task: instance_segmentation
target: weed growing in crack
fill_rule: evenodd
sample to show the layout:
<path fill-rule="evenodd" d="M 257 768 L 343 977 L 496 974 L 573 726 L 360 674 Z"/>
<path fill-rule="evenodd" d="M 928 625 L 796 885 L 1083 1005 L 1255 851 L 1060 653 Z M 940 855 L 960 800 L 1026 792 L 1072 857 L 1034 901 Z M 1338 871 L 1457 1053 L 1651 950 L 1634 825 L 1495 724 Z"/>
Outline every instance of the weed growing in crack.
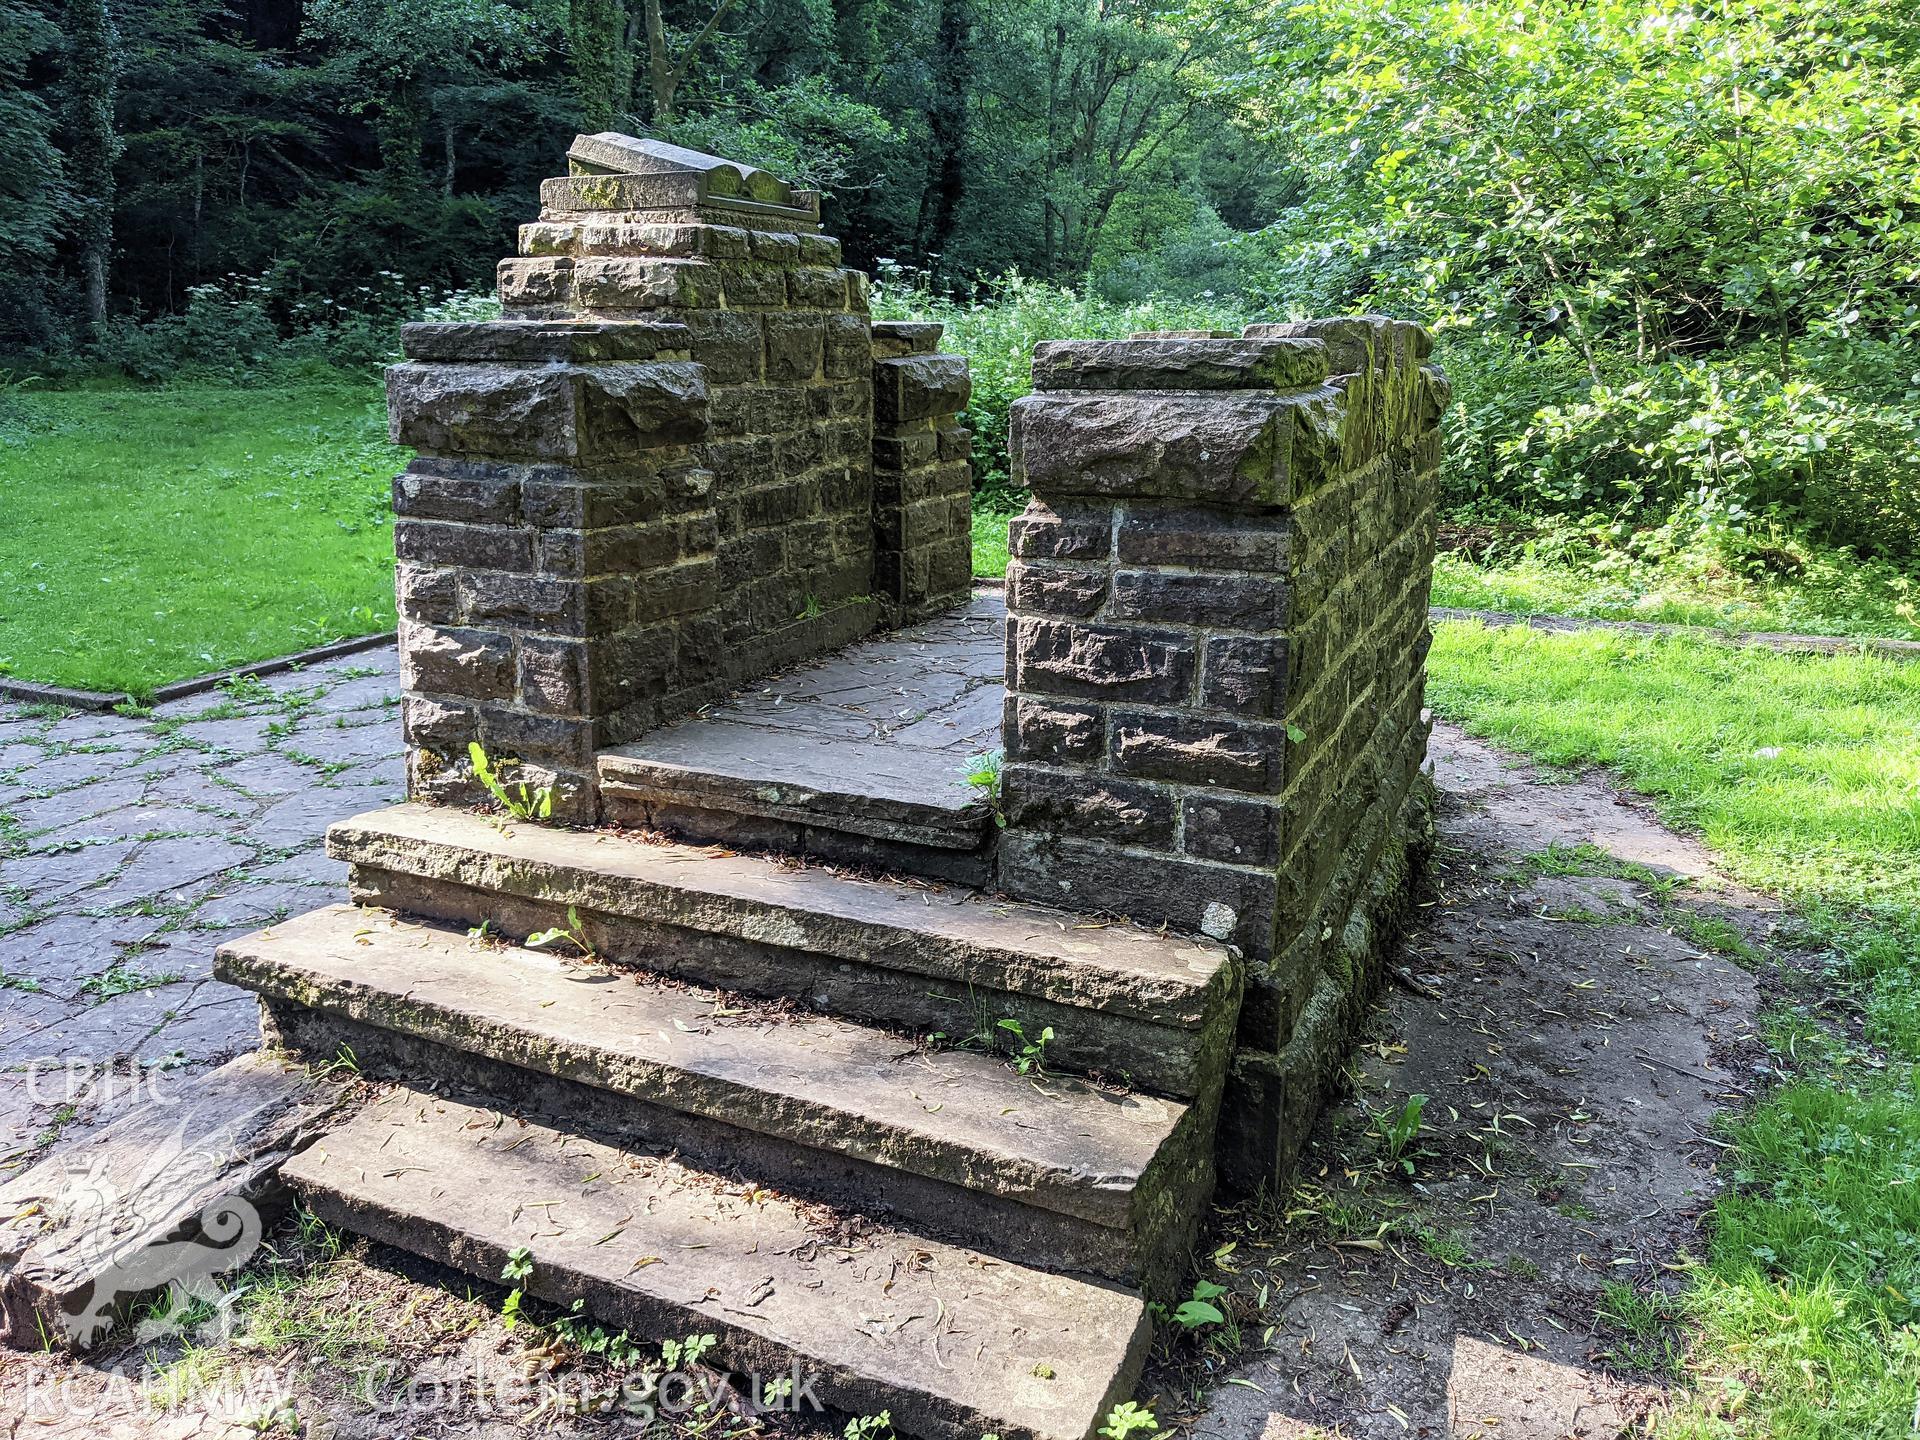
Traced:
<path fill-rule="evenodd" d="M 1375 1117 L 1378 1128 L 1387 1165 L 1411 1177 L 1415 1171 L 1413 1146 L 1420 1133 L 1423 1113 L 1429 1097 L 1423 1093 L 1411 1094 L 1400 1107 Z"/>
<path fill-rule="evenodd" d="M 564 940 L 570 942 L 588 958 L 596 958 L 597 953 L 587 936 L 576 908 L 570 905 L 567 912 L 567 925 L 550 928 L 527 937 L 525 945 L 530 948 L 539 948 Z"/>
<path fill-rule="evenodd" d="M 1011 1035 L 1017 1047 L 1010 1058 L 1021 1075 L 1045 1076 L 1045 1047 L 1056 1038 L 1052 1026 L 1043 1027 L 1037 1035 L 1030 1039 L 1021 1021 L 1011 1018 L 1002 1018 L 997 1023 L 998 1029 Z"/>
<path fill-rule="evenodd" d="M 1130 1400 L 1119 1403 L 1110 1410 L 1098 1431 L 1103 1440 L 1127 1440 L 1137 1432 L 1152 1433 L 1159 1431 L 1159 1423 L 1153 1412 Z"/>
<path fill-rule="evenodd" d="M 1004 763 L 1004 750 L 997 748 L 972 757 L 967 761 L 964 776 L 965 782 L 977 792 L 989 809 L 997 827 L 1004 829 L 1008 823 L 1002 800 L 1002 782 Z"/>
<path fill-rule="evenodd" d="M 551 817 L 553 798 L 552 786 L 533 788 L 523 781 L 511 787 L 501 780 L 482 746 L 476 741 L 469 743 L 468 751 L 474 777 L 515 819 L 532 822 L 545 821 Z"/>
<path fill-rule="evenodd" d="M 97 1004 L 120 995 L 157 988 L 180 981 L 184 976 L 179 972 L 148 973 L 128 964 L 121 957 L 109 969 L 84 981 L 80 987 L 81 993 L 91 998 Z"/>

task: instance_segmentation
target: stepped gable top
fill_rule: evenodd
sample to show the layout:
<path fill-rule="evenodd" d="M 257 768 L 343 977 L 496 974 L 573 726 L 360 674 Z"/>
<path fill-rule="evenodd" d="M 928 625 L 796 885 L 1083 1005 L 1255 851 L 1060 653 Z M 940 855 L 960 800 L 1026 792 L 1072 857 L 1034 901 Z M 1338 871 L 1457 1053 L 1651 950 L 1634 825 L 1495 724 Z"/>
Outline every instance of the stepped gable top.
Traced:
<path fill-rule="evenodd" d="M 796 189 L 769 171 L 653 138 L 640 138 L 609 131 L 577 136 L 568 150 L 569 181 L 613 177 L 678 177 L 694 182 L 700 204 L 764 206 L 773 210 L 799 212 L 795 220 L 818 221 L 820 193 Z"/>

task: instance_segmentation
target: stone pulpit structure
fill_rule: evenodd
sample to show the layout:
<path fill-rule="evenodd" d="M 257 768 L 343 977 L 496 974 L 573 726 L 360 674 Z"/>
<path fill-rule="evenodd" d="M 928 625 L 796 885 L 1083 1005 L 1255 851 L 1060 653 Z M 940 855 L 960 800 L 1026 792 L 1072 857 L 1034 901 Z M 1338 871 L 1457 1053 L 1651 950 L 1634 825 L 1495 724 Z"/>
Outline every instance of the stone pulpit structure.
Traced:
<path fill-rule="evenodd" d="M 805 1372 L 824 1404 L 939 1440 L 1087 1440 L 1136 1383 L 1152 1331 L 1149 1304 L 1184 1292 L 1214 1192 L 1283 1184 L 1339 1065 L 1403 910 L 1428 828 L 1423 691 L 1440 415 L 1448 393 L 1420 328 L 1376 316 L 1042 345 L 1012 425 L 1016 478 L 1029 491 L 1004 592 L 971 581 L 966 362 L 937 350 L 940 326 L 870 320 L 866 283 L 819 228 L 818 198 L 753 168 L 651 141 L 583 135 L 499 275 L 502 321 L 410 327 L 389 383 L 394 438 L 418 452 L 394 488 L 410 803 L 336 824 L 328 850 L 351 866 L 351 899 L 223 948 L 217 973 L 260 994 L 269 1042 L 322 1061 L 350 1049 L 367 1084 L 359 1107 L 284 1171 L 321 1217 L 488 1280 L 524 1250 L 526 1294 L 650 1338 L 713 1333 L 712 1363 L 763 1375 Z"/>
<path fill-rule="evenodd" d="M 600 134 L 575 141 L 569 175 L 543 183 L 541 220 L 521 227 L 521 254 L 499 265 L 505 323 L 408 327 L 404 362 L 389 374 L 394 439 L 420 452 L 395 489 L 407 732 L 416 794 L 471 799 L 465 748 L 474 739 L 554 789 L 560 815 L 591 820 L 594 754 L 726 695 L 741 682 L 964 600 L 971 582 L 969 435 L 956 422 L 970 395 L 964 360 L 934 353 L 938 326 L 872 324 L 865 275 L 842 267 L 839 242 L 818 232 L 819 195 L 790 188 L 765 172 L 656 142 Z"/>

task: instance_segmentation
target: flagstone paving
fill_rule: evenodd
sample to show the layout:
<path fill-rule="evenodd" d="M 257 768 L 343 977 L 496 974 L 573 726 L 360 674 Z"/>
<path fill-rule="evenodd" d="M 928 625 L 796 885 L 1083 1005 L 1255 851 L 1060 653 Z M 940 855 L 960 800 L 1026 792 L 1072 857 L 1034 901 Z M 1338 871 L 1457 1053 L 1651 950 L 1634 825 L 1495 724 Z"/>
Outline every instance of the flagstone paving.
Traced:
<path fill-rule="evenodd" d="M 160 706 L 149 716 L 80 713 L 0 702 L 0 1175 L 67 1131 L 109 1119 L 137 1092 L 180 1082 L 257 1043 L 255 997 L 209 978 L 214 950 L 224 940 L 339 897 L 345 867 L 323 857 L 319 843 L 328 823 L 403 797 L 396 654 L 383 649 Z"/>

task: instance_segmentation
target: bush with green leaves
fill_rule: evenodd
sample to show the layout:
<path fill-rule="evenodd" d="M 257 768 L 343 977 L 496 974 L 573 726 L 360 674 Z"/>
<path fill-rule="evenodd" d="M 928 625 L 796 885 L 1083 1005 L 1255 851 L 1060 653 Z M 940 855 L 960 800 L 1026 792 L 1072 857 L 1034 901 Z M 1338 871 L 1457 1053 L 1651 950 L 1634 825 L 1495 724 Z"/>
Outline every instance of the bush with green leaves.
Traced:
<path fill-rule="evenodd" d="M 1683 509 L 1771 516 L 1872 552 L 1920 554 L 1914 339 L 1919 334 L 1920 214 L 1910 183 L 1920 164 L 1920 13 L 1902 0 L 1788 0 L 1677 10 L 1645 0 L 1536 0 L 1498 8 L 1437 0 L 1270 0 L 1246 32 L 1258 64 L 1245 80 L 1312 179 L 1299 207 L 1266 235 L 1269 308 L 1327 313 L 1366 307 L 1421 318 L 1437 331 L 1461 401 L 1446 423 L 1454 497 L 1488 494 L 1570 516 L 1661 517 Z"/>
<path fill-rule="evenodd" d="M 1233 306 L 1209 299 L 1185 300 L 1158 299 L 1122 304 L 1011 272 L 979 287 L 969 298 L 955 299 L 934 293 L 912 272 L 883 261 L 872 298 L 875 318 L 933 320 L 945 325 L 942 348 L 968 357 L 972 374 L 972 399 L 962 421 L 972 430 L 976 489 L 1007 507 L 1012 504 L 1007 446 L 1009 412 L 1013 402 L 1031 391 L 1031 361 L 1034 345 L 1044 340 L 1123 337 L 1143 329 L 1236 328 L 1244 321 Z"/>

